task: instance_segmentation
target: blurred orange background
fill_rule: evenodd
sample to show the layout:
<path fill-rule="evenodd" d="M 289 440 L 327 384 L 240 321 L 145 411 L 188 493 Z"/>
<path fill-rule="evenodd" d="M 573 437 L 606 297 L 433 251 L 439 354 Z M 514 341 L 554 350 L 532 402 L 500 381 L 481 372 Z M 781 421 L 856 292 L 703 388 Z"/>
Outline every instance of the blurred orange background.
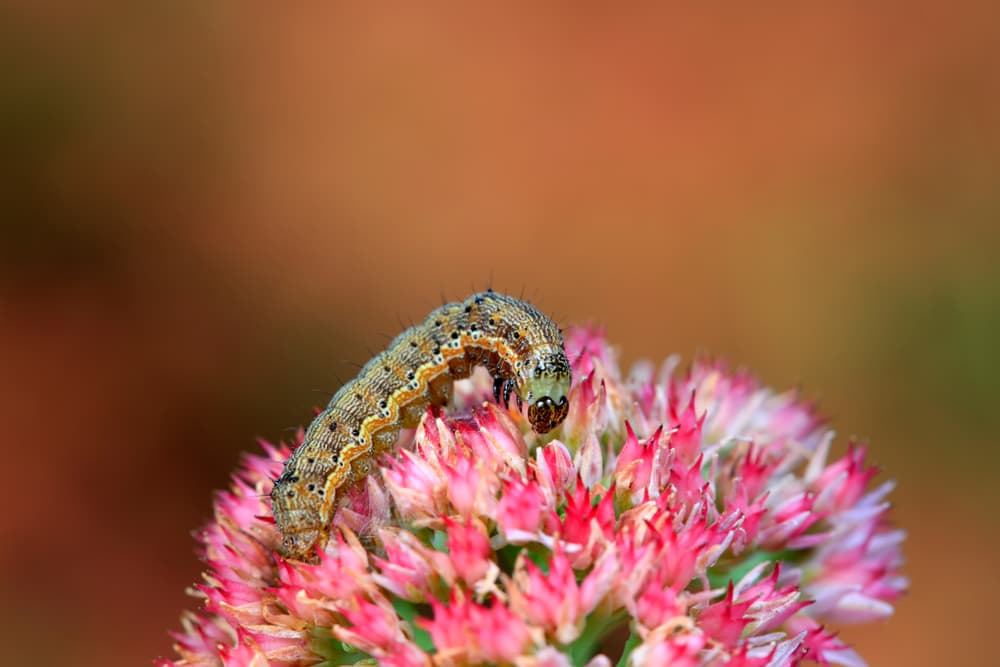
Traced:
<path fill-rule="evenodd" d="M 257 437 L 284 438 L 391 336 L 446 298 L 459 299 L 484 286 L 526 295 L 563 323 L 602 322 L 627 361 L 706 352 L 749 367 L 775 388 L 801 386 L 832 417 L 841 447 L 854 435 L 871 440 L 873 460 L 898 481 L 895 519 L 911 533 L 905 548 L 913 590 L 888 623 L 842 630 L 873 665 L 984 664 L 1000 588 L 996 437 L 1000 424 L 1000 10 L 994 2 L 904 2 L 687 9 L 612 9 L 582 2 L 503 12 L 477 7 L 391 8 L 352 3 L 98 2 L 73 7 L 6 1 L 0 10 L 0 395 L 7 487 L 0 546 L 3 664 L 135 665 L 169 653 L 180 610 L 197 605 L 183 590 L 200 577 L 191 532 L 210 516 L 210 499 Z"/>

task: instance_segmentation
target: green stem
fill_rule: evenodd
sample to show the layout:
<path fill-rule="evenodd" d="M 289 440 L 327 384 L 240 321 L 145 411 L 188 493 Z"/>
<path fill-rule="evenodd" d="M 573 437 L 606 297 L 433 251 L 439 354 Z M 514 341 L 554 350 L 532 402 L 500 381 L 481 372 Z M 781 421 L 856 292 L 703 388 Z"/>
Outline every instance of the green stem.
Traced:
<path fill-rule="evenodd" d="M 640 636 L 633 631 L 628 638 L 624 647 L 623 652 L 621 657 L 615 667 L 626 667 L 630 654 L 641 642 Z"/>
<path fill-rule="evenodd" d="M 588 617 L 583 630 L 578 638 L 566 647 L 571 664 L 575 667 L 583 667 L 596 652 L 602 640 L 606 637 L 608 633 L 617 628 L 627 617 L 627 613 L 623 609 L 609 616 L 594 614 Z"/>

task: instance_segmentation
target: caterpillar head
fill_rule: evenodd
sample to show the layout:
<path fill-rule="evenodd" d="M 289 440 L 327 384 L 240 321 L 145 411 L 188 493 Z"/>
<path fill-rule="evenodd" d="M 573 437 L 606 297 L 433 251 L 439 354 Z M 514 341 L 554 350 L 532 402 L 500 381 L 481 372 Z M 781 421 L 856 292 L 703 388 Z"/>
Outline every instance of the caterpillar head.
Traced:
<path fill-rule="evenodd" d="M 542 358 L 533 369 L 531 377 L 525 382 L 526 401 L 528 405 L 528 418 L 534 431 L 541 434 L 549 432 L 559 425 L 567 416 L 569 405 L 567 398 L 571 383 L 570 365 L 563 350 L 559 350 Z"/>
<path fill-rule="evenodd" d="M 296 475 L 286 472 L 276 482 L 271 492 L 272 510 L 277 528 L 282 537 L 281 550 L 287 556 L 295 559 L 308 561 L 313 559 L 313 548 L 318 544 L 322 547 L 326 541 L 328 533 L 321 519 L 322 512 L 315 493 L 308 491 L 310 487 L 315 488 L 315 484 L 304 482 Z"/>

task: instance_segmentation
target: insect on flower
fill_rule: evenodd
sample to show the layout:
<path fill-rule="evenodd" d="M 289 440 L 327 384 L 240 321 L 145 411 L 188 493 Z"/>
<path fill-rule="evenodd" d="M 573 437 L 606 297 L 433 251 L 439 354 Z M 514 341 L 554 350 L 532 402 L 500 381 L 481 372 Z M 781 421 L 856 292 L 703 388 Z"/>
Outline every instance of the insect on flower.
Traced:
<path fill-rule="evenodd" d="M 623 377 L 613 350 L 597 330 L 572 328 L 563 340 L 555 327 L 547 347 L 512 327 L 502 340 L 533 342 L 508 358 L 504 378 L 526 403 L 547 396 L 559 407 L 550 436 L 539 438 L 537 425 L 488 400 L 507 388 L 481 373 L 462 384 L 448 413 L 429 404 L 444 397 L 430 373 L 415 380 L 428 395 L 407 417 L 416 426 L 412 446 L 378 458 L 359 449 L 332 489 L 345 501 L 329 524 L 312 509 L 306 524 L 329 540 L 316 540 L 316 561 L 281 557 L 290 536 L 313 537 L 295 530 L 298 514 L 270 520 L 272 480 L 283 477 L 282 490 L 310 481 L 299 462 L 337 451 L 309 445 L 316 434 L 353 413 L 329 409 L 290 447 L 264 445 L 264 455 L 248 454 L 230 489 L 217 495 L 214 520 L 199 534 L 206 564 L 203 611 L 186 616 L 176 639 L 177 659 L 160 665 L 482 665 L 652 665 L 784 667 L 809 662 L 857 667 L 865 660 L 825 624 L 863 623 L 888 617 L 909 583 L 901 574 L 903 533 L 890 523 L 889 482 L 874 487 L 865 447 L 853 444 L 842 457 L 831 455 L 833 435 L 811 406 L 794 393 L 775 393 L 747 374 L 701 360 L 683 372 L 670 360 L 658 372 L 645 364 Z M 398 367 L 377 356 L 360 377 L 379 377 L 418 368 L 447 368 L 450 378 L 468 375 L 470 360 L 461 332 L 457 349 L 430 340 L 424 363 Z M 411 405 L 407 398 L 380 407 L 378 394 L 354 383 L 369 421 L 362 422 L 374 451 L 378 419 L 399 420 Z M 418 330 L 447 342 L 453 329 L 433 314 Z M 505 297 L 475 296 L 504 305 L 508 323 L 520 303 Z M 490 355 L 476 350 L 474 358 L 498 376 Z M 366 462 L 365 484 L 355 483 L 355 462 Z M 412 330 L 399 337 L 391 349 L 407 351 Z M 537 365 L 560 373 L 531 381 Z M 275 513 L 295 511 L 275 498 Z M 606 640 L 616 633 L 629 637 L 624 645 Z M 454 317 L 468 302 L 444 307 Z M 347 437 L 344 448 L 361 444 Z"/>
<path fill-rule="evenodd" d="M 271 492 L 273 512 L 287 555 L 307 560 L 315 546 L 323 547 L 343 489 L 366 479 L 378 455 L 392 449 L 402 428 L 414 428 L 430 404 L 443 405 L 450 399 L 454 380 L 468 377 L 475 366 L 484 365 L 494 379 L 494 398 L 507 406 L 513 392 L 519 407 L 526 402 L 531 426 L 537 433 L 548 433 L 566 418 L 571 372 L 559 327 L 532 306 L 518 299 L 488 291 L 459 302 L 447 304 L 429 314 L 424 322 L 401 333 L 388 348 L 365 365 L 357 377 L 345 384 L 308 428 L 302 445 L 292 453 Z"/>

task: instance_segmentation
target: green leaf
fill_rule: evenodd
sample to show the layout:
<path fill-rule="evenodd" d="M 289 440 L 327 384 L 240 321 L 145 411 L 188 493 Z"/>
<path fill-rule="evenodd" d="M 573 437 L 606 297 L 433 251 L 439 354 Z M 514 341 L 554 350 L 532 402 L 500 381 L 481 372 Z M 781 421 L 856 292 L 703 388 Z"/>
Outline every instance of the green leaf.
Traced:
<path fill-rule="evenodd" d="M 513 574 L 515 564 L 518 556 L 522 552 L 523 548 L 521 545 L 507 544 L 495 552 L 495 559 L 502 572 L 508 575 Z"/>
<path fill-rule="evenodd" d="M 528 545 L 524 550 L 524 553 L 539 569 L 544 575 L 548 575 L 551 563 L 552 551 L 546 547 L 536 543 Z"/>
<path fill-rule="evenodd" d="M 449 552 L 447 540 L 447 533 L 443 531 L 434 531 L 434 532 L 431 538 L 431 545 L 435 550 L 446 553 Z"/>
<path fill-rule="evenodd" d="M 628 638 L 624 646 L 622 656 L 616 664 L 616 667 L 626 667 L 630 654 L 641 642 L 640 636 L 633 631 Z"/>
<path fill-rule="evenodd" d="M 375 660 L 371 655 L 358 650 L 334 637 L 327 628 L 317 627 L 313 632 L 313 636 L 310 648 L 313 652 L 325 658 L 324 662 L 319 664 L 324 665 L 376 664 Z"/>
<path fill-rule="evenodd" d="M 409 624 L 414 640 L 418 647 L 427 652 L 432 653 L 436 651 L 433 641 L 429 633 L 425 630 L 419 627 L 414 621 L 418 618 L 430 618 L 422 614 L 418 606 L 408 601 L 397 598 L 392 603 L 397 614 Z"/>
<path fill-rule="evenodd" d="M 740 581 L 751 569 L 764 562 L 793 562 L 799 553 L 793 550 L 782 550 L 773 552 L 765 551 L 756 551 L 749 554 L 744 560 L 734 562 L 723 568 L 712 568 L 706 573 L 712 588 L 719 588 L 724 587 L 731 581 Z"/>
<path fill-rule="evenodd" d="M 620 610 L 610 616 L 606 616 L 599 614 L 592 614 L 587 617 L 583 630 L 578 638 L 566 647 L 566 651 L 571 663 L 575 667 L 582 667 L 596 654 L 601 642 L 609 633 L 618 628 L 627 617 L 627 612 Z"/>

